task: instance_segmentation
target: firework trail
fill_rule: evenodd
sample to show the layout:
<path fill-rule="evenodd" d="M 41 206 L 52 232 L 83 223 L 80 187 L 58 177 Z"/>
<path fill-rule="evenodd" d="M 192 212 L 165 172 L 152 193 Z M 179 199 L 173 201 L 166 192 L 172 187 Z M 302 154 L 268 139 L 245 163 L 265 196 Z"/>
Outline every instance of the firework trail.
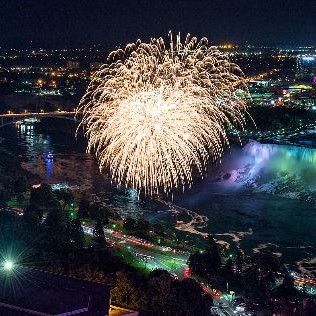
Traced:
<path fill-rule="evenodd" d="M 226 128 L 244 127 L 245 98 L 248 94 L 242 72 L 238 66 L 230 62 L 228 58 L 215 47 L 209 46 L 206 38 L 198 39 L 188 34 L 182 44 L 180 34 L 174 39 L 170 31 L 167 45 L 162 38 L 152 38 L 149 43 L 143 43 L 139 40 L 113 52 L 108 57 L 108 62 L 95 73 L 77 109 L 77 113 L 81 115 L 81 122 L 88 140 L 88 150 L 96 153 L 101 172 L 108 173 L 118 186 L 130 187 L 151 196 L 160 192 L 169 193 L 175 189 L 190 187 L 193 180 L 193 174 L 205 175 L 207 163 L 218 159 L 228 143 Z"/>

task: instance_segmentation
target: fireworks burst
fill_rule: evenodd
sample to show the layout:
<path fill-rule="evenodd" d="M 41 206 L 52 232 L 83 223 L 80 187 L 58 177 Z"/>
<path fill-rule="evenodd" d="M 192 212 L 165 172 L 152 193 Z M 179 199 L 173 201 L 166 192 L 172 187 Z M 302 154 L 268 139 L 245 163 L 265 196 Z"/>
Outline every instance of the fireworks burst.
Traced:
<path fill-rule="evenodd" d="M 241 70 L 215 47 L 209 46 L 206 38 L 198 40 L 188 34 L 183 44 L 179 34 L 174 40 L 170 32 L 167 46 L 161 38 L 152 38 L 149 43 L 143 43 L 139 40 L 111 53 L 108 58 L 108 63 L 95 73 L 91 82 L 77 109 L 82 118 L 81 124 L 88 139 L 88 150 L 96 153 L 101 172 L 109 173 L 113 181 L 119 186 L 131 187 L 149 196 L 161 192 L 168 193 L 175 189 L 191 186 L 195 172 L 203 177 L 209 160 L 218 160 L 228 142 L 225 128 L 243 127 L 244 122 L 245 102 L 243 97 L 247 91 Z"/>

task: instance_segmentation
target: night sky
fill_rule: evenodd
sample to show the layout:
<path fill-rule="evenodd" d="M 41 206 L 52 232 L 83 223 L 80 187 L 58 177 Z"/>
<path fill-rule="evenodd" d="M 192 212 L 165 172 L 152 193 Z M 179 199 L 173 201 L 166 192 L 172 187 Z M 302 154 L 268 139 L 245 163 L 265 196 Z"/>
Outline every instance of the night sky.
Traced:
<path fill-rule="evenodd" d="M 62 0 L 58 1 L 40 0 L 0 0 L 0 47 L 48 47 L 83 46 L 99 43 L 108 47 L 116 46 L 140 38 L 147 39 L 152 36 L 165 36 L 170 29 L 175 32 L 190 33 L 199 36 L 207 36 L 213 44 L 220 44 L 230 42 L 238 44 L 243 44 L 247 42 L 251 44 L 282 45 L 316 45 L 316 0 L 171 0 L 167 1 L 151 0 L 83 0 Z"/>

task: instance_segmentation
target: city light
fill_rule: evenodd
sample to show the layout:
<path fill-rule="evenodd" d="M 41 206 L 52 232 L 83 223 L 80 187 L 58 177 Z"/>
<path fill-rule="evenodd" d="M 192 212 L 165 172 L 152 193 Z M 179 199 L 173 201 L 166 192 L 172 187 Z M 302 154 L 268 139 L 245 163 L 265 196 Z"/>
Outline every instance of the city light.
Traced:
<path fill-rule="evenodd" d="M 24 1 L 22 7 L 9 0 L 1 8 L 0 86 L 0 315 L 28 314 L 41 315 L 116 315 L 120 314 L 253 316 L 260 315 L 316 315 L 316 70 L 315 17 L 316 1 L 251 1 L 245 6 L 239 1 L 168 1 L 119 1 L 71 1 L 52 2 Z M 182 33 L 192 27 L 195 34 L 207 34 L 208 38 Z M 181 33 L 168 32 L 171 26 L 181 29 Z"/>
<path fill-rule="evenodd" d="M 315 59 L 315 57 L 313 56 L 304 56 L 301 58 L 305 61 L 314 61 Z"/>
<path fill-rule="evenodd" d="M 215 161 L 221 157 L 224 148 L 228 143 L 226 128 L 244 127 L 245 100 L 243 98 L 248 92 L 242 72 L 238 66 L 230 62 L 227 56 L 214 47 L 208 45 L 208 41 L 205 37 L 199 41 L 187 34 L 183 44 L 179 34 L 174 41 L 172 34 L 168 33 L 170 42 L 165 44 L 162 38 L 154 38 L 148 43 L 135 42 L 127 45 L 124 50 L 120 49 L 111 53 L 108 58 L 109 62 L 96 72 L 77 110 L 83 114 L 81 126 L 83 126 L 88 140 L 88 151 L 95 151 L 98 159 L 100 170 L 110 174 L 117 186 L 130 187 L 147 195 L 154 195 L 161 191 L 168 194 L 174 189 L 184 189 L 191 186 L 193 179 L 193 172 L 201 177 L 205 176 L 208 160 Z"/>
<path fill-rule="evenodd" d="M 6 260 L 3 264 L 3 266 L 6 271 L 10 271 L 14 268 L 14 264 L 13 261 L 9 260 Z"/>

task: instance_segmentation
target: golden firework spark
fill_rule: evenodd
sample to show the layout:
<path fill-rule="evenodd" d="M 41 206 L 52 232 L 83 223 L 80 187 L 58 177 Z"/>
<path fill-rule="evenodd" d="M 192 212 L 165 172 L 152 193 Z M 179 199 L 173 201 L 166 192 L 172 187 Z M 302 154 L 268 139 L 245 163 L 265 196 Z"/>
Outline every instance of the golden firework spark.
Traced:
<path fill-rule="evenodd" d="M 109 173 L 113 181 L 119 186 L 131 187 L 150 196 L 162 192 L 169 193 L 174 189 L 191 187 L 194 173 L 204 176 L 209 159 L 215 161 L 222 155 L 223 149 L 228 143 L 226 128 L 243 127 L 244 121 L 245 101 L 243 97 L 247 92 L 242 71 L 215 47 L 209 46 L 206 38 L 198 39 L 187 34 L 183 44 L 179 34 L 174 41 L 170 31 L 168 45 L 165 44 L 162 38 L 152 38 L 149 43 L 143 43 L 139 40 L 111 53 L 108 58 L 108 62 L 95 73 L 91 82 L 77 109 L 82 116 L 82 122 L 88 141 L 88 151 L 95 151 L 101 172 Z"/>

